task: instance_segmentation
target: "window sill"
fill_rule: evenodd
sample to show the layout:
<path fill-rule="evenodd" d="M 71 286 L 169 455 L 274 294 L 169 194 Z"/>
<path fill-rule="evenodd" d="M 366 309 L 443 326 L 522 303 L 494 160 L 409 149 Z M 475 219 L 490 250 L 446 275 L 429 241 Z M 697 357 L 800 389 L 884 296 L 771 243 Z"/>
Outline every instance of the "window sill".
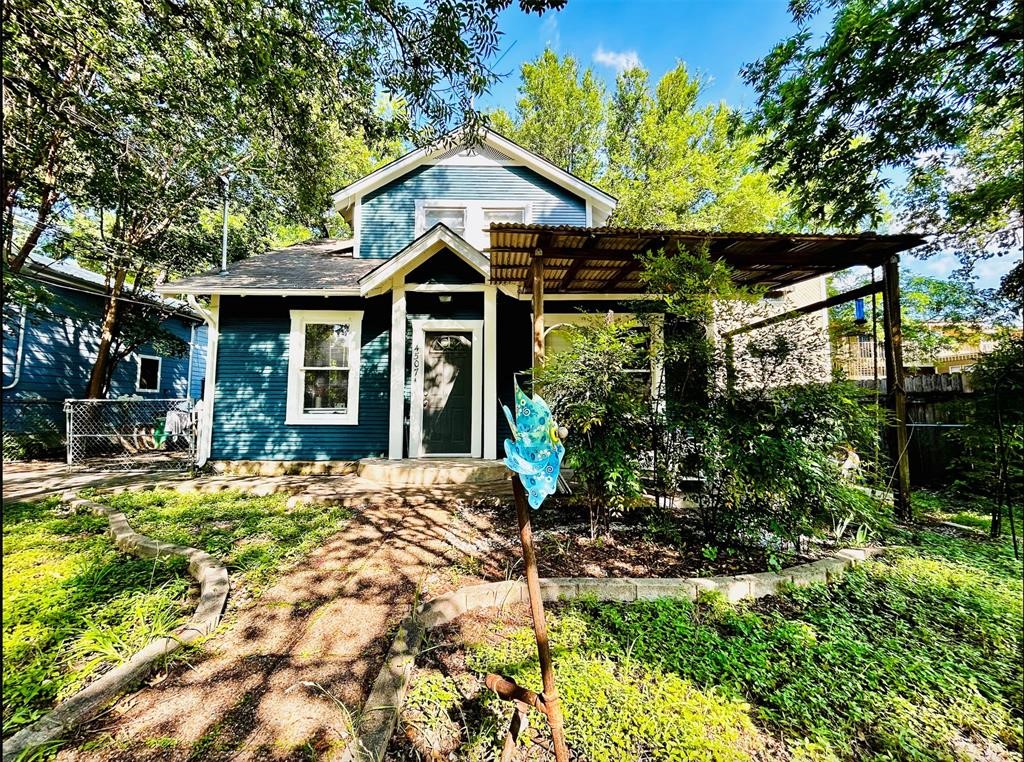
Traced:
<path fill-rule="evenodd" d="M 286 417 L 285 425 L 310 425 L 333 426 L 353 426 L 358 425 L 358 414 L 347 413 L 343 415 L 333 415 L 295 416 L 291 415 Z"/>

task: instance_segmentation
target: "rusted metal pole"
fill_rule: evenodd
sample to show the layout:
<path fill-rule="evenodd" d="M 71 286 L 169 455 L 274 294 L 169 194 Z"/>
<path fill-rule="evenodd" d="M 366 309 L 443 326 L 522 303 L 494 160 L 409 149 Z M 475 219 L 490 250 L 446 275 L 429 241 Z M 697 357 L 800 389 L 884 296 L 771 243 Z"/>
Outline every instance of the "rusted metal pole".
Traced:
<path fill-rule="evenodd" d="M 563 719 L 557 691 L 541 594 L 536 555 L 533 541 L 530 514 L 526 491 L 518 474 L 513 474 L 512 480 L 531 610 L 538 650 L 538 655 L 542 674 L 543 694 L 542 698 L 551 732 L 554 751 L 557 762 L 568 762 L 568 752 L 564 735 Z"/>
<path fill-rule="evenodd" d="M 883 323 L 885 343 L 886 387 L 887 406 L 892 416 L 892 423 L 889 434 L 889 447 L 891 460 L 895 471 L 895 511 L 898 518 L 905 521 L 913 520 L 912 515 L 907 423 L 907 405 L 903 363 L 901 309 L 899 275 L 899 256 L 893 256 L 883 267 Z"/>

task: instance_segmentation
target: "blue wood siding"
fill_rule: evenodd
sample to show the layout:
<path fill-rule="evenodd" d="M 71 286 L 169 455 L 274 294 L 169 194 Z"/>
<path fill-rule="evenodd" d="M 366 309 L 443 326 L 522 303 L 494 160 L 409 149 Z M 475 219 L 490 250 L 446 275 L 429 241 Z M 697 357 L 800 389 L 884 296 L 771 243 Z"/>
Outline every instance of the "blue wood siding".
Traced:
<path fill-rule="evenodd" d="M 389 294 L 369 299 L 349 298 L 292 298 L 224 297 L 221 304 L 213 437 L 211 457 L 215 460 L 346 460 L 383 455 L 387 452 L 390 379 L 388 357 L 392 299 Z M 362 310 L 359 425 L 286 425 L 290 309 L 329 310 Z"/>
<path fill-rule="evenodd" d="M 527 168 L 512 166 L 456 166 L 442 164 L 420 167 L 363 198 L 361 212 L 360 257 L 389 258 L 415 239 L 415 203 L 417 199 L 492 200 L 498 202 L 523 201 L 532 203 L 532 222 L 540 224 L 586 225 L 585 201 Z"/>
<path fill-rule="evenodd" d="M 12 421 L 5 421 L 4 430 L 15 433 L 13 406 L 22 400 L 49 400 L 53 402 L 44 408 L 62 431 L 64 426 L 61 404 L 64 399 L 83 397 L 99 343 L 99 326 L 104 303 L 103 296 L 47 285 L 54 297 L 45 310 L 30 310 L 26 320 L 20 376 L 16 385 L 2 392 L 6 411 L 12 413 Z M 188 392 L 188 354 L 182 357 L 162 357 L 159 393 L 143 393 L 143 397 L 185 397 Z M 9 309 L 4 317 L 3 344 L 3 385 L 14 382 L 19 328 L 19 316 Z M 115 366 L 108 397 L 137 394 L 136 387 L 138 360 L 136 355 L 130 355 Z M 162 326 L 186 342 L 190 340 L 192 323 L 182 318 L 172 316 Z M 204 373 L 205 340 L 202 351 L 193 357 L 193 375 Z M 140 347 L 139 354 L 158 356 L 149 345 Z"/>

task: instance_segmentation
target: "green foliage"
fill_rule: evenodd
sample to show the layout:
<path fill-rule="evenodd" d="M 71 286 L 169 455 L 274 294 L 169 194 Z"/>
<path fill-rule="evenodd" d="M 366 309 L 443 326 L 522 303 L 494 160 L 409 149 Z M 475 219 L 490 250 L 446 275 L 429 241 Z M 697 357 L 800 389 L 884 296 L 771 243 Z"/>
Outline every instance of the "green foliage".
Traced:
<path fill-rule="evenodd" d="M 127 557 L 116 550 L 105 533 L 107 521 L 103 517 L 64 508 L 56 498 L 34 503 L 4 503 L 3 517 L 3 733 L 5 737 L 36 719 L 56 702 L 82 688 L 97 672 L 123 661 L 153 637 L 167 634 L 186 616 L 185 598 L 189 585 L 184 559 L 145 560 Z"/>
<path fill-rule="evenodd" d="M 235 490 L 209 494 L 184 494 L 171 490 L 155 490 L 140 492 L 127 492 L 104 499 L 112 506 L 124 512 L 137 531 L 162 541 L 197 547 L 220 558 L 232 573 L 240 574 L 255 589 L 271 580 L 282 564 L 319 546 L 326 538 L 340 530 L 353 514 L 348 509 L 318 505 L 300 505 L 289 509 L 287 496 L 281 494 L 259 497 Z"/>
<path fill-rule="evenodd" d="M 869 454 L 877 434 L 878 413 L 864 399 L 866 393 L 851 383 L 837 382 L 773 387 L 750 393 L 738 392 L 709 399 L 699 419 L 690 422 L 695 428 L 696 462 L 703 481 L 697 495 L 697 512 L 706 537 L 716 544 L 757 541 L 757 537 L 778 538 L 796 544 L 800 535 L 812 535 L 823 520 L 834 527 L 851 523 L 876 529 L 886 524 L 883 505 L 856 488 L 841 472 L 841 455 L 848 449 Z"/>
<path fill-rule="evenodd" d="M 1024 497 L 1024 338 L 1008 330 L 1002 334 L 994 352 L 981 356 L 972 373 L 973 394 L 964 401 L 966 426 L 953 432 L 960 449 L 960 456 L 953 461 L 952 468 L 957 477 L 956 488 L 969 494 L 984 496 L 991 500 L 991 534 L 997 537 L 1001 532 L 1004 512 L 1015 508 L 1019 520 Z"/>
<path fill-rule="evenodd" d="M 503 132 L 560 167 L 587 181 L 594 182 L 599 169 L 599 154 L 603 139 L 604 117 L 604 87 L 589 67 L 580 73 L 578 61 L 569 54 L 561 58 L 550 49 L 546 49 L 535 61 L 522 64 L 515 120 L 503 111 L 491 115 L 491 124 L 498 132 Z"/>
<path fill-rule="evenodd" d="M 636 67 L 619 74 L 614 91 L 607 95 L 589 67 L 580 73 L 578 62 L 570 56 L 560 58 L 548 49 L 534 61 L 523 64 L 516 113 L 497 111 L 489 115 L 493 128 L 616 196 L 619 201 L 613 216 L 614 224 L 717 230 L 766 230 L 792 227 L 786 193 L 771 188 L 772 176 L 756 167 L 756 154 L 762 141 L 744 131 L 742 115 L 724 104 L 701 106 L 699 102 L 705 83 L 691 75 L 681 62 L 652 88 L 647 71 Z"/>
<path fill-rule="evenodd" d="M 755 747 L 750 721 L 774 736 L 784 735 L 798 759 L 963 759 L 955 743 L 968 738 L 983 747 L 1021 752 L 1022 667 L 1019 658 L 1024 617 L 1020 593 L 1022 570 L 1007 544 L 958 539 L 925 530 L 917 535 L 917 547 L 890 551 L 885 560 L 852 569 L 841 584 L 797 588 L 750 606 L 733 607 L 716 596 L 697 601 L 665 599 L 624 604 L 581 602 L 549 617 L 560 694 L 565 702 L 569 743 L 592 759 L 746 758 Z M 498 643 L 471 644 L 466 665 L 476 672 L 499 671 L 537 689 L 539 676 L 531 630 L 524 627 Z"/>
<path fill-rule="evenodd" d="M 643 338 L 630 324 L 609 319 L 559 329 L 567 345 L 534 371 L 536 387 L 550 405 L 556 421 L 570 429 L 565 460 L 566 465 L 574 470 L 574 478 L 582 487 L 582 499 L 590 513 L 592 538 L 609 531 L 610 513 L 630 506 L 641 497 L 639 461 L 643 442 L 641 430 L 650 392 L 648 376 L 630 372 L 649 364 L 651 347 L 644 347 Z"/>
<path fill-rule="evenodd" d="M 790 4 L 799 30 L 746 70 L 745 79 L 757 89 L 759 114 L 754 126 L 767 137 L 761 154 L 765 165 L 782 170 L 800 218 L 846 229 L 879 224 L 883 210 L 882 198 L 894 174 L 909 177 L 896 203 L 911 225 L 933 235 L 925 253 L 955 250 L 967 271 L 977 259 L 1020 251 L 1019 225 L 1024 209 L 1024 178 L 1020 161 L 1022 100 L 1019 84 L 1024 74 L 1021 4 L 1006 0 L 933 2 L 929 0 L 802 0 Z M 811 32 L 814 17 L 831 15 L 830 31 L 824 37 Z"/>

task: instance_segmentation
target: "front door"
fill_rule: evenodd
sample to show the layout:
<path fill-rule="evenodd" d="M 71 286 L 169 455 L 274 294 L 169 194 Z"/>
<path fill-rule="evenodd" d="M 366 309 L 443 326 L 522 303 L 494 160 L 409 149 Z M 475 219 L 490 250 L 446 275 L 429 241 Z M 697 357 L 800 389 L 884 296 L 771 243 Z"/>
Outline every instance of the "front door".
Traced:
<path fill-rule="evenodd" d="M 467 454 L 471 453 L 473 381 L 472 335 L 470 331 L 428 331 L 424 332 L 423 399 L 423 450 L 425 454 Z"/>

